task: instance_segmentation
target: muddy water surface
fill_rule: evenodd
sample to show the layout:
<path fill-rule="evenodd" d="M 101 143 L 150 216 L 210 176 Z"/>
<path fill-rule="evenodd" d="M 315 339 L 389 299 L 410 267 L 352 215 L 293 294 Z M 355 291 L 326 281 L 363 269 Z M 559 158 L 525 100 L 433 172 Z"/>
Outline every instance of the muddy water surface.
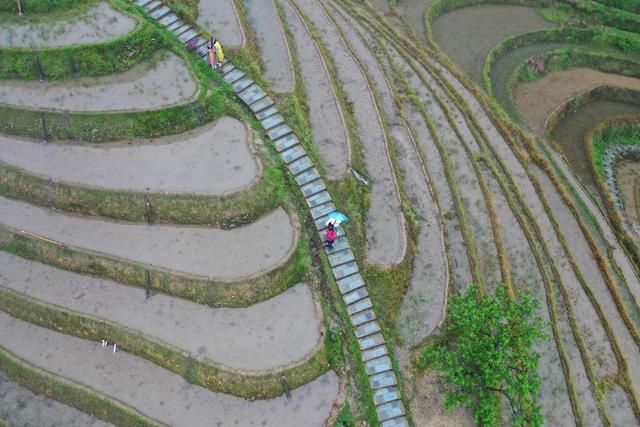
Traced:
<path fill-rule="evenodd" d="M 131 406 L 148 416 L 168 425 L 202 427 L 220 426 L 313 427 L 323 426 L 338 395 L 338 377 L 331 371 L 311 382 L 292 391 L 290 400 L 283 396 L 269 400 L 251 401 L 221 393 L 217 393 L 189 383 L 182 377 L 145 360 L 122 351 L 112 352 L 112 348 L 102 349 L 99 342 L 90 342 L 29 324 L 0 312 L 0 345 L 17 356 L 37 366 L 96 390 Z"/>
<path fill-rule="evenodd" d="M 155 55 L 152 59 L 139 64 L 127 71 L 97 78 L 83 78 L 62 82 L 47 82 L 11 80 L 0 81 L 0 103 L 27 109 L 37 109 L 83 111 L 146 110 L 182 103 L 194 99 L 197 94 L 198 86 L 187 64 L 180 58 L 171 52 L 163 51 Z"/>
<path fill-rule="evenodd" d="M 640 185 L 640 162 L 631 160 L 622 160 L 616 163 L 616 175 L 621 193 L 625 210 L 627 217 L 637 225 L 640 225 L 640 201 L 639 197 Z"/>
<path fill-rule="evenodd" d="M 2 23 L 0 17 L 0 46 L 27 47 L 35 48 L 44 47 L 64 46 L 72 44 L 87 44 L 99 42 L 129 33 L 136 27 L 136 20 L 129 16 L 115 9 L 106 2 L 99 2 L 78 15 L 66 17 L 64 15 L 53 21 L 45 20 L 44 22 L 14 21 Z"/>
<path fill-rule="evenodd" d="M 481 82 L 482 69 L 487 55 L 494 46 L 502 40 L 511 36 L 535 30 L 551 27 L 552 24 L 544 20 L 533 8 L 520 6 L 502 5 L 479 5 L 456 9 L 441 16 L 433 23 L 433 32 L 435 40 L 444 51 L 461 69 L 477 82 Z"/>
<path fill-rule="evenodd" d="M 33 426 L 66 427 L 109 427 L 111 424 L 95 418 L 76 409 L 39 394 L 35 394 L 28 389 L 11 381 L 5 374 L 0 372 L 0 419 L 7 422 L 12 426 L 22 426 L 26 427 Z"/>
<path fill-rule="evenodd" d="M 219 39 L 223 47 L 240 48 L 244 43 L 244 34 L 232 0 L 198 0 L 198 16 L 197 23 L 213 36 Z M 257 1 L 268 1 L 266 0 L 254 0 Z"/>
<path fill-rule="evenodd" d="M 228 117 L 224 117 L 212 124 L 184 134 L 144 141 L 112 144 L 73 144 L 57 142 L 44 145 L 38 142 L 0 136 L 0 160 L 54 180 L 112 189 L 181 193 L 222 194 L 244 188 L 254 182 L 260 172 L 260 165 L 253 155 L 247 127 L 241 121 Z"/>

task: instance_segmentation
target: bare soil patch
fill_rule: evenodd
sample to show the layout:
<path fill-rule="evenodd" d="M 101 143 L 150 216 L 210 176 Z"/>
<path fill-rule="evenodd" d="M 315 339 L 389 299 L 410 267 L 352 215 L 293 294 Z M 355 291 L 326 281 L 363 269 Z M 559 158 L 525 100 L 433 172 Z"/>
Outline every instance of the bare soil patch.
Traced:
<path fill-rule="evenodd" d="M 195 98 L 198 91 L 198 86 L 187 64 L 173 53 L 162 50 L 148 60 L 124 72 L 96 78 L 90 77 L 61 82 L 48 82 L 9 80 L 0 82 L 0 103 L 27 109 L 82 111 L 114 111 L 149 110 L 187 102 Z"/>
<path fill-rule="evenodd" d="M 616 174 L 626 214 L 628 218 L 636 224 L 640 226 L 640 202 L 639 198 L 640 180 L 640 165 L 637 161 L 627 160 L 623 160 L 616 163 Z"/>
<path fill-rule="evenodd" d="M 96 187 L 125 190 L 218 195 L 240 190 L 254 183 L 260 174 L 260 164 L 253 154 L 250 140 L 251 132 L 241 121 L 228 117 L 223 117 L 214 123 L 184 134 L 154 139 L 119 143 L 99 144 L 56 142 L 44 145 L 38 142 L 0 136 L 0 161 L 17 166 L 35 174 L 44 176 L 55 181 L 61 181 Z"/>
<path fill-rule="evenodd" d="M 231 230 L 204 228 L 118 223 L 67 215 L 24 203 L 0 197 L 0 222 L 15 229 L 22 230 L 66 244 L 180 272 L 226 280 L 243 278 L 273 269 L 290 256 L 298 238 L 298 230 L 287 213 L 281 207 L 252 224 Z"/>
<path fill-rule="evenodd" d="M 112 354 L 112 348 L 101 348 L 100 344 L 65 335 L 15 319 L 4 313 L 0 313 L 0 345 L 13 354 L 41 368 L 94 389 L 129 405 L 150 417 L 170 425 L 209 426 L 246 425 L 277 426 L 323 426 L 338 395 L 338 378 L 332 371 L 310 383 L 292 391 L 291 401 L 284 396 L 272 400 L 251 401 L 224 394 L 212 392 L 204 388 L 187 383 L 182 377 L 145 360 L 121 351 Z"/>
<path fill-rule="evenodd" d="M 103 41 L 130 33 L 136 27 L 137 21 L 128 15 L 114 9 L 108 2 L 103 1 L 97 3 L 79 15 L 60 18 L 54 21 L 34 22 L 27 21 L 23 22 L 7 22 L 0 24 L 0 46 L 24 47 L 35 48 L 64 46 L 74 44 L 89 44 Z"/>

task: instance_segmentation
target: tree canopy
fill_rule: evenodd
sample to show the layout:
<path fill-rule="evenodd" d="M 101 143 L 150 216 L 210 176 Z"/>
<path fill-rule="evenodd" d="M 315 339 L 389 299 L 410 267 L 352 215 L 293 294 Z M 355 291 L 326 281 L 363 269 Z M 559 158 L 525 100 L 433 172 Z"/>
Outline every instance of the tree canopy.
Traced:
<path fill-rule="evenodd" d="M 510 407 L 511 422 L 515 425 L 538 426 L 542 424 L 541 409 L 537 402 L 539 387 L 538 369 L 539 355 L 532 349 L 536 342 L 546 338 L 543 320 L 537 316 L 538 302 L 527 293 L 519 293 L 513 300 L 502 283 L 496 287 L 494 295 L 482 294 L 474 284 L 465 292 L 449 299 L 447 319 L 437 339 L 425 348 L 418 362 L 420 367 L 437 371 L 447 381 L 446 408 L 459 405 L 471 408 L 475 420 L 484 425 L 497 425 L 500 420 L 500 409 L 499 400 L 502 395 Z"/>

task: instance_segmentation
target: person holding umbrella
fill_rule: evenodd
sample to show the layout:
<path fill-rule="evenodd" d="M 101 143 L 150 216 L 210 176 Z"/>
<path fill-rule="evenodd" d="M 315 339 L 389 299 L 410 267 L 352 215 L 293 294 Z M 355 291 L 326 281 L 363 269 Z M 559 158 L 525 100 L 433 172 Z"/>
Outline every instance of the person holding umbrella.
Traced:
<path fill-rule="evenodd" d="M 325 234 L 325 246 L 329 249 L 333 249 L 333 244 L 338 235 L 337 233 L 337 229 L 341 223 L 348 220 L 348 217 L 344 214 L 338 211 L 334 211 L 328 215 L 329 219 L 325 223 L 326 227 Z"/>
<path fill-rule="evenodd" d="M 337 237 L 337 232 L 333 224 L 328 224 L 327 228 L 325 231 L 325 247 L 329 249 L 333 249 L 333 245 L 335 240 Z"/>

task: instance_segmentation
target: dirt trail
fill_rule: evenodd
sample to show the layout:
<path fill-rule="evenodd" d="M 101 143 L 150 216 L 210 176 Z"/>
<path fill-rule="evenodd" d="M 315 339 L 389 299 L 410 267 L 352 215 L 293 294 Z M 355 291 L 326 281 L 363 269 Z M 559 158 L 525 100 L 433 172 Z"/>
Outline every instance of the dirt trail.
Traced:
<path fill-rule="evenodd" d="M 300 361 L 318 345 L 320 338 L 320 323 L 310 289 L 306 284 L 300 284 L 271 299 L 246 308 L 239 309 L 225 308 L 213 308 L 161 294 L 146 300 L 143 291 L 110 281 L 63 271 L 43 264 L 32 262 L 4 252 L 0 252 L 0 264 L 4 267 L 0 273 L 0 285 L 49 303 L 111 321 L 190 352 L 194 357 L 212 360 L 226 367 L 244 370 L 266 370 Z"/>
<path fill-rule="evenodd" d="M 261 170 L 259 161 L 254 157 L 247 127 L 241 121 L 228 117 L 223 117 L 214 123 L 185 134 L 135 142 L 107 144 L 74 144 L 59 142 L 44 145 L 39 142 L 0 136 L 0 160 L 55 181 L 61 181 L 102 188 L 141 191 L 219 195 L 240 190 L 254 183 L 259 177 Z"/>
<path fill-rule="evenodd" d="M 195 98 L 198 91 L 198 86 L 187 64 L 173 53 L 163 51 L 158 53 L 150 60 L 145 61 L 126 71 L 101 77 L 90 77 L 61 82 L 48 82 L 9 80 L 0 81 L 0 103 L 27 109 L 38 109 L 80 111 L 85 112 L 130 110 L 149 110 L 187 102 Z"/>
<path fill-rule="evenodd" d="M 338 378 L 332 371 L 293 391 L 291 401 L 284 396 L 275 399 L 262 401 L 251 401 L 211 391 L 188 383 L 182 377 L 145 360 L 121 351 L 113 354 L 111 348 L 101 348 L 100 343 L 87 341 L 35 326 L 13 318 L 4 313 L 0 313 L 0 346 L 28 362 L 58 375 L 87 386 L 127 404 L 148 416 L 170 425 L 206 426 L 253 425 L 284 427 L 323 426 L 338 395 Z"/>
<path fill-rule="evenodd" d="M 224 47 L 235 48 L 241 48 L 244 44 L 244 33 L 235 9 L 233 0 L 198 0 L 198 16 L 197 23 L 205 30 L 213 36 L 218 38 Z M 265 1 L 263 0 L 253 0 L 256 1 Z"/>
<path fill-rule="evenodd" d="M 606 85 L 640 90 L 640 79 L 602 72 L 586 68 L 576 68 L 571 70 L 559 71 L 550 73 L 536 81 L 518 84 L 513 91 L 513 96 L 516 107 L 530 129 L 539 136 L 543 137 L 545 133 L 544 125 L 550 114 L 562 104 L 580 93 L 598 86 Z"/>
<path fill-rule="evenodd" d="M 96 43 L 130 33 L 137 26 L 137 21 L 128 15 L 112 8 L 109 3 L 103 1 L 93 5 L 78 15 L 71 14 L 67 17 L 62 16 L 55 21 L 50 21 L 45 18 L 42 22 L 22 21 L 3 22 L 0 26 L 0 46 L 23 47 L 36 48 Z"/>
<path fill-rule="evenodd" d="M 266 80 L 270 83 L 273 90 L 279 93 L 286 93 L 294 91 L 294 74 L 289 49 L 275 5 L 273 0 L 243 0 L 247 10 L 249 23 L 255 31 L 259 47 Z"/>
<path fill-rule="evenodd" d="M 326 168 L 330 179 L 344 176 L 347 172 L 350 161 L 350 150 L 346 127 L 342 113 L 337 103 L 336 95 L 323 59 L 311 35 L 296 11 L 287 0 L 279 0 L 279 4 L 283 7 L 286 15 L 287 23 L 295 41 L 295 48 L 300 66 L 300 70 L 307 94 L 307 105 L 309 109 L 309 117 L 314 145 L 316 146 Z"/>
<path fill-rule="evenodd" d="M 400 201 L 394 173 L 389 157 L 386 136 L 371 88 L 359 64 L 350 53 L 338 30 L 321 5 L 317 0 L 294 0 L 317 30 L 324 45 L 331 54 L 336 66 L 337 73 L 349 100 L 352 104 L 358 134 L 364 150 L 364 159 L 371 184 L 370 205 L 367 220 L 367 261 L 386 266 L 399 263 L 404 256 L 406 248 L 406 240 L 403 215 L 400 209 Z"/>
<path fill-rule="evenodd" d="M 108 427 L 112 424 L 99 420 L 72 407 L 58 402 L 42 395 L 35 394 L 29 390 L 11 381 L 5 374 L 0 372 L 0 420 L 4 420 L 13 426 L 81 427 Z"/>
<path fill-rule="evenodd" d="M 0 223 L 66 244 L 180 272 L 227 280 L 236 279 L 271 270 L 289 257 L 298 238 L 298 231 L 285 211 L 279 208 L 252 224 L 232 230 L 219 229 L 119 223 L 66 215 L 29 204 L 0 197 Z"/>

